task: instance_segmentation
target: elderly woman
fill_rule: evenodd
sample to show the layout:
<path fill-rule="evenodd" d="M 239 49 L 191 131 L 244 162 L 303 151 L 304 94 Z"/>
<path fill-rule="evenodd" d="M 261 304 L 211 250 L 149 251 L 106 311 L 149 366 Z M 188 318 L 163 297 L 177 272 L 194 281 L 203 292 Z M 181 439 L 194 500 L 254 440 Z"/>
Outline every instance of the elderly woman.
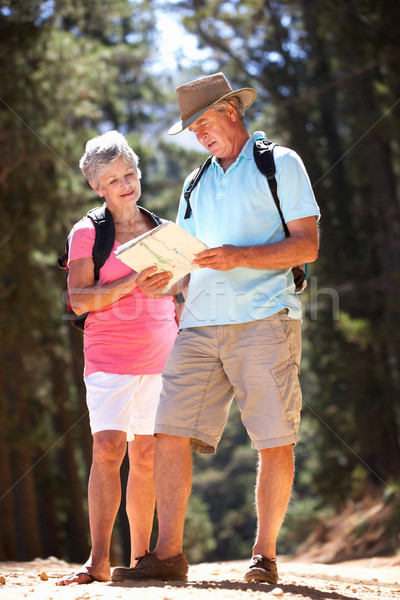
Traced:
<path fill-rule="evenodd" d="M 106 203 L 115 223 L 115 239 L 113 251 L 100 271 L 99 281 L 95 285 L 92 252 L 95 236 L 94 223 L 87 217 L 75 225 L 70 241 L 68 286 L 72 308 L 78 314 L 88 313 L 84 333 L 85 380 L 91 429 L 93 437 L 93 457 L 88 490 L 89 513 L 92 550 L 89 558 L 80 570 L 59 580 L 58 585 L 81 584 L 110 580 L 110 540 L 121 498 L 120 467 L 128 446 L 130 468 L 127 490 L 126 507 L 130 526 L 131 546 L 131 565 L 148 550 L 153 521 L 155 498 L 153 479 L 154 422 L 161 386 L 161 373 L 177 333 L 174 298 L 170 296 L 150 300 L 139 288 L 140 278 L 147 278 L 152 269 L 148 269 L 140 275 L 116 258 L 114 251 L 122 244 L 154 228 L 155 224 L 137 205 L 141 192 L 138 158 L 120 133 L 111 131 L 89 141 L 79 166 L 92 188 Z M 169 274 L 156 275 L 167 283 Z"/>

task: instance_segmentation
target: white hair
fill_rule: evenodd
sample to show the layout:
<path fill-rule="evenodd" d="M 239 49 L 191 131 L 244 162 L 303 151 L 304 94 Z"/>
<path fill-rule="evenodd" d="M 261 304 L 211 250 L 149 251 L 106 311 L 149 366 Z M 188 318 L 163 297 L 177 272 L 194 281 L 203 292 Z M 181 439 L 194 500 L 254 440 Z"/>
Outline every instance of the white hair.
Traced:
<path fill-rule="evenodd" d="M 108 167 L 122 157 L 136 169 L 139 180 L 141 176 L 141 172 L 138 166 L 139 158 L 131 148 L 123 135 L 117 131 L 113 130 L 91 139 L 87 142 L 84 153 L 80 161 L 79 166 L 82 172 L 89 182 L 99 185 L 99 177 Z"/>
<path fill-rule="evenodd" d="M 240 98 L 236 96 L 230 97 L 232 98 L 222 100 L 211 107 L 211 110 L 224 114 L 227 106 L 231 105 L 232 100 L 237 112 L 242 120 L 245 113 L 244 104 Z"/>

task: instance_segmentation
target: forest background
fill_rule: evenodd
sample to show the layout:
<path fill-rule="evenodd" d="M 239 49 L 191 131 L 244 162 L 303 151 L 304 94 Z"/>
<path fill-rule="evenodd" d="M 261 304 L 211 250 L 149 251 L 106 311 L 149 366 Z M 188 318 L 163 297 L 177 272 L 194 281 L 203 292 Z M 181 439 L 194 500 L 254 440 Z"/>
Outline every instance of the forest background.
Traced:
<path fill-rule="evenodd" d="M 321 249 L 304 296 L 304 349 L 301 375 L 304 399 L 300 442 L 296 449 L 296 478 L 291 505 L 279 540 L 278 552 L 291 554 L 314 531 L 327 531 L 330 520 L 367 503 L 386 516 L 377 532 L 365 518 L 354 535 L 370 530 L 370 540 L 362 552 L 397 552 L 400 546 L 400 336 L 400 182 L 400 8 L 397 0 L 226 0 L 142 0 L 1 0 L 0 5 L 0 303 L 0 560 L 24 560 L 52 555 L 75 562 L 87 559 L 89 542 L 86 495 L 92 448 L 82 378 L 82 337 L 62 318 L 65 275 L 56 264 L 71 226 L 98 202 L 79 172 L 78 163 L 88 138 L 115 127 L 126 135 L 142 161 L 142 204 L 164 217 L 174 219 L 183 180 L 205 157 L 182 133 L 183 145 L 165 133 L 179 117 L 174 87 L 193 78 L 222 70 L 234 87 L 256 87 L 259 96 L 245 117 L 250 130 L 263 129 L 272 140 L 295 149 L 305 161 L 321 211 Z M 188 510 L 185 545 L 190 561 L 248 558 L 256 526 L 253 500 L 256 460 L 235 406 L 216 457 L 195 457 L 193 491 Z M 127 521 L 122 505 L 113 540 L 113 563 L 126 563 L 129 549 Z M 159 42 L 168 27 L 177 29 L 183 40 L 168 66 Z M 184 50 L 187 38 L 196 42 Z"/>

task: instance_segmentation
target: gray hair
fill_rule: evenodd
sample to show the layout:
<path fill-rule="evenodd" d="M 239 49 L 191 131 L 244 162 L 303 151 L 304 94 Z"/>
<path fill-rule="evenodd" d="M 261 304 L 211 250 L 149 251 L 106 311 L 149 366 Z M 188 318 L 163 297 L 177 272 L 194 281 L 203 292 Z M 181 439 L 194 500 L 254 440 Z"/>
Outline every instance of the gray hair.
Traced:
<path fill-rule="evenodd" d="M 141 172 L 138 166 L 139 159 L 135 152 L 132 150 L 124 136 L 116 130 L 105 133 L 89 140 L 86 145 L 85 151 L 80 161 L 79 166 L 82 172 L 89 182 L 99 185 L 99 177 L 108 167 L 122 157 L 136 169 L 139 180 L 141 176 Z"/>
<path fill-rule="evenodd" d="M 211 107 L 211 110 L 221 113 L 225 113 L 226 107 L 233 101 L 236 110 L 240 116 L 241 120 L 243 120 L 245 112 L 244 104 L 242 100 L 237 96 L 230 97 L 232 98 L 222 100 Z"/>

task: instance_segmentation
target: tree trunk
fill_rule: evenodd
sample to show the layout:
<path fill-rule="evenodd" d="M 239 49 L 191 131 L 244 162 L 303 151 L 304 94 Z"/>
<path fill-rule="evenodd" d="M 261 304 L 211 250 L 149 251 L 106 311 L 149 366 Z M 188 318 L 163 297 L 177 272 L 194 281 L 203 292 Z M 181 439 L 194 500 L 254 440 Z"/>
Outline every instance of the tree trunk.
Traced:
<path fill-rule="evenodd" d="M 393 169 L 393 160 L 389 143 L 382 135 L 378 123 L 381 112 L 374 100 L 373 82 L 369 73 L 363 76 L 361 94 L 362 112 L 368 116 L 372 126 L 367 138 L 361 149 L 365 164 L 369 165 L 370 205 L 370 217 L 375 233 L 372 243 L 374 249 L 377 272 L 378 289 L 375 295 L 371 317 L 374 324 L 376 363 L 376 368 L 380 368 L 381 388 L 377 400 L 379 410 L 374 423 L 379 434 L 376 446 L 378 468 L 383 477 L 397 476 L 400 471 L 400 447 L 399 443 L 400 421 L 399 383 L 400 363 L 400 338 L 396 325 L 400 320 L 400 209 L 396 191 L 396 179 Z"/>
<path fill-rule="evenodd" d="M 39 509 L 43 551 L 44 557 L 51 556 L 61 557 L 63 554 L 61 544 L 60 527 L 60 523 L 58 519 L 58 512 L 56 504 L 56 495 L 53 483 L 54 479 L 54 474 L 52 470 L 54 464 L 47 455 L 40 463 L 41 478 L 39 484 L 39 488 L 37 492 L 39 500 Z"/>
<path fill-rule="evenodd" d="M 34 455 L 33 453 L 30 426 L 29 397 L 29 387 L 26 383 L 27 377 L 20 352 L 17 350 L 6 356 L 10 375 L 7 380 L 6 389 L 6 395 L 9 407 L 9 414 L 14 421 L 12 431 L 14 439 L 10 439 L 9 444 L 12 465 L 13 491 L 15 506 L 15 518 L 17 537 L 17 560 L 30 560 L 41 556 L 42 551 L 36 490 Z"/>
<path fill-rule="evenodd" d="M 56 428 L 61 437 L 61 448 L 59 452 L 60 460 L 60 467 L 65 476 L 68 493 L 67 516 L 68 551 L 70 560 L 81 563 L 87 559 L 90 551 L 89 540 L 88 518 L 84 509 L 85 495 L 79 475 L 80 468 L 77 463 L 75 444 L 79 438 L 77 431 L 78 422 L 72 423 L 70 415 L 67 409 L 68 401 L 67 387 L 64 377 L 64 365 L 56 355 L 51 347 L 47 349 L 52 371 L 52 377 L 53 393 L 57 408 L 56 417 Z"/>
<path fill-rule="evenodd" d="M 16 511 L 17 543 L 17 556 L 18 560 L 30 560 L 42 556 L 42 549 L 39 522 L 39 513 L 36 492 L 36 482 L 34 476 L 34 465 L 32 459 L 32 450 L 24 443 L 15 448 L 13 454 L 14 478 L 15 483 L 14 488 Z"/>
<path fill-rule="evenodd" d="M 69 340 L 71 352 L 71 360 L 72 380 L 76 388 L 79 415 L 82 415 L 82 419 L 79 421 L 80 437 L 87 479 L 89 476 L 92 460 L 92 437 L 90 429 L 89 419 L 86 401 L 86 391 L 83 379 L 84 364 L 83 355 L 83 336 L 81 332 L 69 326 Z"/>
<path fill-rule="evenodd" d="M 321 184 L 325 179 L 330 182 L 330 197 L 338 200 L 333 203 L 325 203 L 324 208 L 324 217 L 321 224 L 322 230 L 322 237 L 329 240 L 329 258 L 324 270 L 332 271 L 333 276 L 337 274 L 336 264 L 338 260 L 342 262 L 341 276 L 344 268 L 348 263 L 347 257 L 354 254 L 355 247 L 350 225 L 352 220 L 350 210 L 351 204 L 352 190 L 348 180 L 345 165 L 343 146 L 338 130 L 337 89 L 332 87 L 317 95 L 317 103 L 319 111 L 320 128 L 327 143 L 324 150 L 326 157 L 325 161 L 320 157 L 319 162 L 326 167 L 315 184 L 314 191 L 317 196 L 322 188 Z M 318 20 L 316 10 L 310 10 L 310 4 L 303 0 L 303 16 L 307 30 L 307 38 L 310 44 L 310 62 L 313 66 L 312 79 L 309 83 L 311 89 L 319 90 L 331 82 L 333 78 L 325 41 L 318 33 Z"/>
<path fill-rule="evenodd" d="M 1 526 L 0 549 L 0 560 L 13 560 L 17 559 L 17 545 L 15 521 L 15 513 L 12 475 L 10 461 L 10 455 L 5 428 L 2 421 L 0 424 L 0 463 L 1 467 L 0 474 L 0 520 Z M 0 419 L 4 419 L 3 415 Z"/>

